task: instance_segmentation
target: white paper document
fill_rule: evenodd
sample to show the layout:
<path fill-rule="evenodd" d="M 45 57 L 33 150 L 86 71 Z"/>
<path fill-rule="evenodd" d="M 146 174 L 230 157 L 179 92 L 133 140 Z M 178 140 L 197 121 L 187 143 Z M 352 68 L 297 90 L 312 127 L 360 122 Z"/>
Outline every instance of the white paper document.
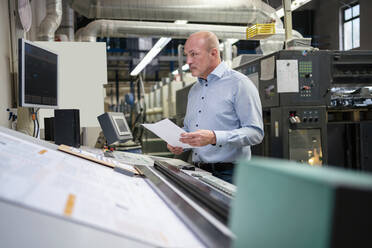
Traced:
<path fill-rule="evenodd" d="M 174 147 L 191 148 L 193 147 L 189 145 L 179 141 L 181 133 L 185 133 L 186 132 L 168 119 L 165 119 L 160 121 L 153 124 L 142 124 L 143 126 L 151 131 L 159 137 L 169 144 Z"/>
<path fill-rule="evenodd" d="M 266 59 L 261 60 L 261 80 L 270 80 L 274 78 L 275 66 L 275 58 L 276 57 L 272 56 Z"/>
<path fill-rule="evenodd" d="M 203 247 L 203 245 L 187 227 L 158 195 L 154 191 L 149 183 L 143 177 L 127 177 L 111 169 L 88 160 L 57 151 L 2 133 L 0 128 L 0 201 L 6 200 L 32 209 L 36 209 L 40 212 L 69 219 L 80 224 L 96 227 L 120 236 L 136 240 L 140 243 L 158 247 Z"/>
<path fill-rule="evenodd" d="M 299 92 L 299 86 L 298 65 L 298 61 L 296 60 L 277 60 L 277 77 L 278 93 L 282 93 Z"/>

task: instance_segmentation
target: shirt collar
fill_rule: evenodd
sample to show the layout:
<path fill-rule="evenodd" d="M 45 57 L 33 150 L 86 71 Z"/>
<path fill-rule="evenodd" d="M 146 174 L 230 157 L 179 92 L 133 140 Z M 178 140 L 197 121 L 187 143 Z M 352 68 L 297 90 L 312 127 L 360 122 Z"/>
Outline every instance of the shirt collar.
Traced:
<path fill-rule="evenodd" d="M 221 78 L 225 72 L 228 68 L 227 64 L 223 61 L 207 76 L 207 80 L 209 81 L 214 77 L 216 77 Z M 199 83 L 202 83 L 207 81 L 201 78 L 198 78 Z"/>

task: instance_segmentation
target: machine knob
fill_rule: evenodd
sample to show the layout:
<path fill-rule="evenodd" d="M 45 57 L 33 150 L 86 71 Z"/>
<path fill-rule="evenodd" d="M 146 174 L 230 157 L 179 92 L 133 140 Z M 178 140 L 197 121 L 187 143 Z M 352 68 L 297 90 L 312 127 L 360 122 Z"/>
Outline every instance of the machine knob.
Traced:
<path fill-rule="evenodd" d="M 296 122 L 296 120 L 294 116 L 291 116 L 289 119 L 289 120 L 291 124 L 295 124 Z"/>

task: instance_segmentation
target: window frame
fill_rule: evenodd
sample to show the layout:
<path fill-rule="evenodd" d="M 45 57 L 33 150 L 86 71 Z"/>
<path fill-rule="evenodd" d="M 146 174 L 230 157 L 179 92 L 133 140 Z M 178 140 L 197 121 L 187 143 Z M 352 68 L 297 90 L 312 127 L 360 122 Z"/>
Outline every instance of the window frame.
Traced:
<path fill-rule="evenodd" d="M 355 1 L 355 2 L 345 5 L 341 8 L 341 16 L 342 42 L 342 49 L 345 50 L 346 50 L 345 42 L 345 25 L 346 23 L 350 23 L 351 25 L 351 47 L 348 49 L 347 50 L 350 50 L 361 47 L 360 46 L 360 5 L 359 1 Z M 354 28 L 353 21 L 357 19 L 359 19 L 359 44 L 358 46 L 354 46 Z M 353 16 L 353 12 L 352 9 L 359 4 L 359 12 L 357 16 Z M 351 11 L 351 16 L 349 19 L 345 20 L 345 12 L 350 9 Z"/>

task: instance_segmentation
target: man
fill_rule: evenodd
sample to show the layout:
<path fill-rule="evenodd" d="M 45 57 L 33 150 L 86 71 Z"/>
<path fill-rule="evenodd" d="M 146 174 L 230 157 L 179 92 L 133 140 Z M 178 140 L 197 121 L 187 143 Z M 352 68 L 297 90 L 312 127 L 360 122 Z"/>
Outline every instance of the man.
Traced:
<path fill-rule="evenodd" d="M 264 136 L 261 105 L 258 92 L 253 83 L 244 75 L 229 68 L 220 58 L 218 39 L 215 34 L 205 31 L 200 31 L 189 36 L 184 47 L 184 52 L 187 57 L 187 63 L 193 76 L 198 77 L 198 81 L 191 87 L 188 97 L 187 109 L 184 124 L 184 129 L 187 133 L 181 134 L 180 141 L 195 147 L 192 156 L 193 163 L 197 166 L 212 173 L 213 175 L 231 183 L 234 166 L 234 162 L 241 157 L 250 159 L 251 155 L 250 145 L 260 144 Z M 173 153 L 178 155 L 184 151 L 181 147 L 174 147 L 168 144 L 168 149 Z"/>

